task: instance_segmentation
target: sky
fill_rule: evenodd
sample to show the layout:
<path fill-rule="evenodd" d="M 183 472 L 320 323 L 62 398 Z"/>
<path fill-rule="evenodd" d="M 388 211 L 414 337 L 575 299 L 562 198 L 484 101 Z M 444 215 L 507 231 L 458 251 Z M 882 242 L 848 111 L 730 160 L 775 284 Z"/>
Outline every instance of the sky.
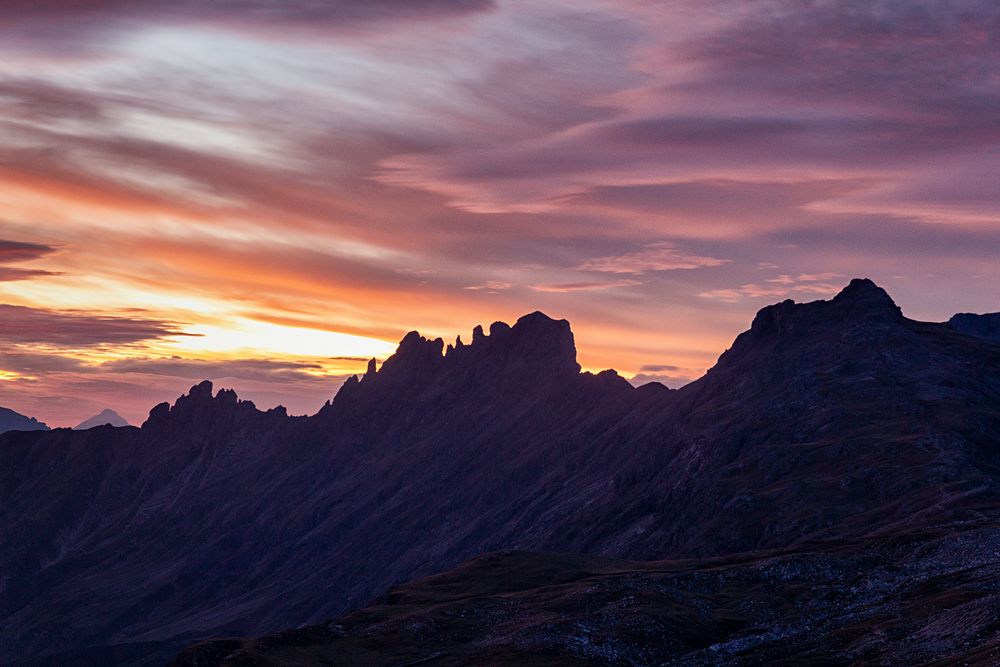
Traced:
<path fill-rule="evenodd" d="M 701 375 L 763 306 L 787 298 L 804 301 L 830 297 L 853 277 L 870 277 L 888 290 L 911 318 L 940 321 L 957 312 L 1000 312 L 1000 5 L 994 0 L 663 0 L 3 0 L 0 20 L 0 405 L 67 427 L 109 406 L 139 424 L 153 404 L 173 399 L 201 379 L 211 379 L 266 408 L 282 403 L 294 414 L 312 414 L 372 357 L 384 359 L 409 329 L 451 340 L 475 327 L 537 310 L 572 321 L 582 367 L 678 386 Z"/>

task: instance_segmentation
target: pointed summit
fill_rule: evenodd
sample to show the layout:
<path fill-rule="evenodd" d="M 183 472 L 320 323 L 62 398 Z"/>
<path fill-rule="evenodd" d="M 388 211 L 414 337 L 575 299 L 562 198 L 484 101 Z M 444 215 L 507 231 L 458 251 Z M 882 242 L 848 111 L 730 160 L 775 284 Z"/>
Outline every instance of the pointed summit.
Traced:
<path fill-rule="evenodd" d="M 112 409 L 106 409 L 99 413 L 85 420 L 75 427 L 74 430 L 85 430 L 99 426 L 109 425 L 116 427 L 122 427 L 130 425 L 127 421 Z"/>
<path fill-rule="evenodd" d="M 851 281 L 840 293 L 833 298 L 832 303 L 844 305 L 857 309 L 871 310 L 876 309 L 887 309 L 892 311 L 896 314 L 901 314 L 899 308 L 886 291 L 871 280 L 866 278 L 856 278 Z"/>
<path fill-rule="evenodd" d="M 825 329 L 859 321 L 873 322 L 878 321 L 889 322 L 903 319 L 902 312 L 885 290 L 868 278 L 855 278 L 832 299 L 799 304 L 790 299 L 761 309 L 753 320 L 751 331 L 758 335 L 790 335 L 793 331 L 800 333 L 801 327 L 815 326 Z"/>

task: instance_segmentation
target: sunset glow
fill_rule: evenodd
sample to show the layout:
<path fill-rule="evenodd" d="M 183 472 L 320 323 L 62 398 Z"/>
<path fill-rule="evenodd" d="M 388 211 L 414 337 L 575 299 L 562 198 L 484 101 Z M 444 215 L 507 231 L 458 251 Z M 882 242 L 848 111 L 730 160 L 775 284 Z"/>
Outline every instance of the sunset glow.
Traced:
<path fill-rule="evenodd" d="M 314 412 L 372 357 L 384 359 L 409 329 L 450 341 L 476 326 L 538 310 L 572 321 L 582 366 L 678 386 L 703 374 L 761 306 L 787 298 L 803 301 L 829 297 L 856 275 L 870 276 L 890 291 L 908 316 L 941 321 L 957 311 L 1000 311 L 1000 6 L 992 2 L 863 2 L 847 13 L 840 2 L 801 3 L 783 0 L 650 3 L 635 1 L 415 0 L 411 2 L 71 2 L 6 2 L 0 9 L 0 304 L 0 404 L 55 425 L 71 425 L 109 406 L 139 424 L 149 409 L 207 377 L 268 408 L 281 403 L 297 414 Z"/>

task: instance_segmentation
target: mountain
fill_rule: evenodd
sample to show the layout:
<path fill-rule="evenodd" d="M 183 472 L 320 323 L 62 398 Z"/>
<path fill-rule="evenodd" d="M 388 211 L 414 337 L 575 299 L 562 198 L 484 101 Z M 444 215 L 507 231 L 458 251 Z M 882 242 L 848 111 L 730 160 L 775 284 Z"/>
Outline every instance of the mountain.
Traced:
<path fill-rule="evenodd" d="M 42 431 L 49 430 L 48 426 L 34 418 L 27 417 L 9 409 L 0 407 L 0 433 L 11 431 Z"/>
<path fill-rule="evenodd" d="M 953 316 L 948 323 L 955 330 L 972 335 L 995 341 L 1000 341 L 1000 313 L 980 314 L 961 313 Z"/>
<path fill-rule="evenodd" d="M 0 536 L 0 571 L 9 573 L 0 595 L 0 663 L 29 658 L 76 664 L 162 664 L 186 645 L 211 636 L 256 635 L 322 621 L 363 606 L 395 583 L 447 570 L 484 553 L 510 550 L 582 553 L 632 561 L 735 558 L 739 554 L 857 553 L 864 565 L 860 544 L 883 545 L 993 522 L 1000 508 L 1000 344 L 938 324 L 911 321 L 872 281 L 855 280 L 832 300 L 798 304 L 788 301 L 763 309 L 706 376 L 676 391 L 654 383 L 636 389 L 614 372 L 580 373 L 569 323 L 537 313 L 474 331 L 469 344 L 406 335 L 393 356 L 342 386 L 335 399 L 312 417 L 289 417 L 282 408 L 265 412 L 205 382 L 175 402 L 154 407 L 142 428 L 7 434 L 0 438 Z M 677 588 L 676 603 L 708 610 L 723 602 L 711 595 L 689 598 Z M 526 586 L 526 601 L 544 611 L 546 591 Z M 721 607 L 720 633 L 746 630 Z M 898 552 L 904 570 L 917 557 Z M 692 582 L 705 580 L 690 560 Z M 456 584 L 446 593 L 473 596 Z"/>
<path fill-rule="evenodd" d="M 113 410 L 109 409 L 105 409 L 100 413 L 85 420 L 75 427 L 74 430 L 85 430 L 99 426 L 108 425 L 115 427 L 120 427 L 129 426 L 128 422 Z"/>

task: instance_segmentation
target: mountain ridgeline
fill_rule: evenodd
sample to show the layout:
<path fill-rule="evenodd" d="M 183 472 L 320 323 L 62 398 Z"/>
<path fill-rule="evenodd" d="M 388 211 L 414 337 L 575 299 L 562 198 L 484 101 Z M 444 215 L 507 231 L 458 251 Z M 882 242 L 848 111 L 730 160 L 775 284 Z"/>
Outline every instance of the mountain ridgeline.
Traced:
<path fill-rule="evenodd" d="M 45 431 L 50 428 L 44 423 L 32 417 L 28 417 L 7 408 L 0 407 L 0 433 L 11 431 Z"/>
<path fill-rule="evenodd" d="M 996 520 L 1000 499 L 1000 341 L 990 339 L 988 324 L 912 322 L 871 280 L 855 280 L 832 300 L 801 304 L 788 301 L 764 308 L 704 377 L 676 391 L 654 383 L 636 389 L 614 372 L 581 373 L 569 324 L 535 313 L 450 345 L 409 333 L 393 356 L 345 384 L 334 399 L 312 417 L 289 417 L 282 408 L 265 411 L 205 382 L 171 405 L 156 406 L 142 427 L 5 434 L 0 441 L 0 573 L 0 663 L 163 664 L 182 648 L 206 637 L 255 635 L 322 621 L 365 605 L 399 582 L 452 568 L 484 553 L 518 550 L 591 554 L 586 558 L 501 557 L 500 566 L 550 573 L 521 583 L 535 609 L 558 608 L 542 584 L 558 563 L 553 580 L 628 588 L 615 573 L 627 566 L 654 589 L 664 591 L 663 569 L 608 564 L 607 558 L 636 560 L 695 559 L 732 566 L 733 555 L 838 550 L 844 569 L 881 548 L 873 543 Z M 731 620 L 741 613 L 728 587 L 713 598 L 702 572 L 686 579 L 690 605 L 708 604 L 705 635 L 681 637 L 658 653 L 595 653 L 592 646 L 533 635 L 525 650 L 563 650 L 555 656 L 591 663 L 660 664 L 754 629 Z M 347 630 L 316 629 L 335 655 L 373 656 L 349 641 L 353 626 L 370 638 L 413 620 L 394 609 L 350 615 Z M 434 584 L 461 600 L 500 595 L 484 581 L 497 572 L 479 561 Z M 217 664 L 244 644 L 218 641 L 186 651 L 178 664 Z M 424 611 L 441 601 L 416 584 L 381 599 L 382 610 L 401 600 Z M 509 646 L 484 629 L 454 628 L 479 646 Z M 468 653 L 468 647 L 439 651 L 459 665 L 507 653 Z M 609 601 L 578 598 L 583 609 L 619 609 Z M 794 585 L 819 587 L 817 572 Z M 512 649 L 511 665 L 524 663 L 525 653 Z M 427 658 L 402 652 L 399 663 Z M 384 648 L 404 635 L 382 636 Z"/>

